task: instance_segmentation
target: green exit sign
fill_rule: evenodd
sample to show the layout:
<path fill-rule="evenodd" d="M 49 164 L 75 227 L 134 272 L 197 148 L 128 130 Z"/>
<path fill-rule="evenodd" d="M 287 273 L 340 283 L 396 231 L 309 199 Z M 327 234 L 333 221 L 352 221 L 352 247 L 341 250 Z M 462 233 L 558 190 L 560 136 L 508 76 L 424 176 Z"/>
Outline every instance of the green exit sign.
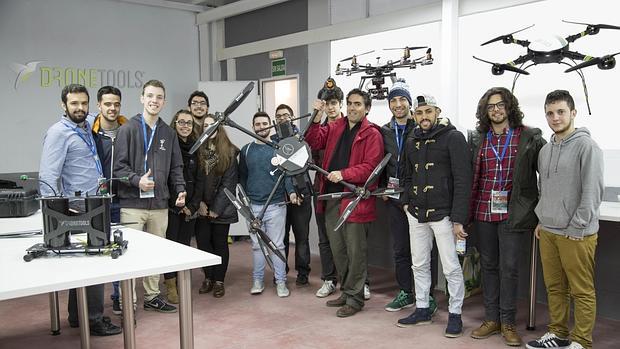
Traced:
<path fill-rule="evenodd" d="M 286 75 L 286 60 L 287 59 L 283 58 L 282 59 L 272 60 L 271 63 L 271 76 L 282 76 Z"/>

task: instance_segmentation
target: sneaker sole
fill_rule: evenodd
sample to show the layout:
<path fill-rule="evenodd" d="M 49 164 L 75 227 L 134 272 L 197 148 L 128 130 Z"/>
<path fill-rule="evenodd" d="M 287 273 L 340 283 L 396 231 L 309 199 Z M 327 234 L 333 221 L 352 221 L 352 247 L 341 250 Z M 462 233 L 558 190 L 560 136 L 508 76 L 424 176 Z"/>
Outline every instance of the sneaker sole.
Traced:
<path fill-rule="evenodd" d="M 457 338 L 462 336 L 463 334 L 462 330 L 461 332 L 457 334 L 453 334 L 445 333 L 445 337 L 450 338 Z"/>
<path fill-rule="evenodd" d="M 265 290 L 263 289 L 259 290 L 261 291 L 252 291 L 251 289 L 250 293 L 251 295 L 255 295 L 262 294 L 262 292 Z"/>
<path fill-rule="evenodd" d="M 492 336 L 500 333 L 500 330 L 496 330 L 498 331 L 494 331 L 485 336 L 482 336 L 471 334 L 470 337 L 476 339 L 486 339 Z"/>
<path fill-rule="evenodd" d="M 404 309 L 410 308 L 414 306 L 413 304 L 409 304 L 402 307 L 398 308 L 385 307 L 384 309 L 389 312 L 396 312 L 401 310 Z"/>
<path fill-rule="evenodd" d="M 176 313 L 178 311 L 177 309 L 169 311 L 162 310 L 157 308 L 145 307 L 144 306 L 144 310 L 147 311 L 154 311 L 162 313 Z"/>
<path fill-rule="evenodd" d="M 507 346 L 516 347 L 520 347 L 524 344 L 521 342 L 507 342 L 504 338 L 504 342 Z"/>
<path fill-rule="evenodd" d="M 327 294 L 323 294 L 315 293 L 315 296 L 319 298 L 325 298 L 333 294 L 334 292 L 335 294 L 335 290 Z"/>
<path fill-rule="evenodd" d="M 112 313 L 116 315 L 122 315 L 122 310 L 112 310 Z"/>
<path fill-rule="evenodd" d="M 423 325 L 428 325 L 432 323 L 432 319 L 431 321 L 424 321 L 418 322 L 414 324 L 408 324 L 396 323 L 396 326 L 401 328 L 405 328 L 418 326 Z"/>

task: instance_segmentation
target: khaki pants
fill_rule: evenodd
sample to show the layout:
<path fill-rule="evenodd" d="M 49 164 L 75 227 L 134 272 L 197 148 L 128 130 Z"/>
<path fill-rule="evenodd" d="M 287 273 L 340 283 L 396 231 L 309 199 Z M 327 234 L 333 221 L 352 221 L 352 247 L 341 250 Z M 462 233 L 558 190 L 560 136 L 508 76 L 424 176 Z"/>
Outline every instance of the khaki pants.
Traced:
<path fill-rule="evenodd" d="M 596 311 L 596 299 L 594 283 L 594 260 L 597 241 L 597 234 L 584 237 L 583 240 L 574 240 L 541 229 L 540 236 L 540 252 L 545 284 L 547 292 L 550 321 L 548 328 L 549 332 L 564 338 L 569 337 L 568 325 L 570 314 L 570 301 L 572 297 L 574 304 L 574 327 L 570 334 L 570 340 L 577 342 L 587 349 L 592 348 L 592 333 L 595 321 Z"/>
<path fill-rule="evenodd" d="M 130 222 L 135 224 L 125 224 L 126 227 L 144 231 L 160 237 L 165 238 L 168 221 L 168 209 L 158 209 L 154 210 L 126 208 L 121 208 L 121 222 Z M 144 299 L 148 302 L 160 294 L 159 285 L 160 275 L 151 275 L 143 278 L 143 284 L 145 291 Z M 133 296 L 134 302 L 136 302 L 136 298 L 135 287 Z"/>

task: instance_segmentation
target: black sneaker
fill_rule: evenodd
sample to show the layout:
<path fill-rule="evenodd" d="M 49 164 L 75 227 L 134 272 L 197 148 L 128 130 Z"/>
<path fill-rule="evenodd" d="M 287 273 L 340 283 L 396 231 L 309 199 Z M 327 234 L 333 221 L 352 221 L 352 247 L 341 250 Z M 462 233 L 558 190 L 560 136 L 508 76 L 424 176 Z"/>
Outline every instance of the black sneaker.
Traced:
<path fill-rule="evenodd" d="M 430 324 L 432 321 L 432 315 L 429 308 L 417 308 L 412 314 L 405 318 L 399 319 L 397 323 L 397 327 L 404 327 L 402 328 L 418 325 Z"/>
<path fill-rule="evenodd" d="M 144 300 L 144 310 L 151 311 L 156 311 L 164 313 L 173 313 L 177 312 L 177 308 L 174 306 L 168 303 L 164 300 L 163 300 L 159 295 L 149 301 Z"/>
<path fill-rule="evenodd" d="M 103 317 L 102 320 L 95 323 L 90 326 L 90 334 L 93 336 L 107 336 L 120 334 L 122 331 L 121 327 L 115 325 L 111 322 L 109 317 Z"/>
<path fill-rule="evenodd" d="M 299 274 L 296 279 L 296 285 L 299 286 L 304 286 L 308 285 L 309 282 L 308 277 L 307 275 Z"/>
<path fill-rule="evenodd" d="M 445 336 L 449 338 L 453 338 L 460 337 L 462 334 L 462 330 L 463 326 L 461 316 L 461 314 L 459 314 L 449 313 L 448 323 L 445 332 Z"/>
<path fill-rule="evenodd" d="M 113 299 L 112 310 L 112 312 L 116 315 L 120 315 L 122 314 L 122 310 L 120 304 L 120 300 L 118 299 Z"/>
<path fill-rule="evenodd" d="M 526 348 L 530 349 L 547 348 L 562 348 L 566 347 L 570 345 L 570 340 L 563 338 L 561 338 L 550 332 L 548 332 L 538 339 L 531 341 L 527 343 Z"/>

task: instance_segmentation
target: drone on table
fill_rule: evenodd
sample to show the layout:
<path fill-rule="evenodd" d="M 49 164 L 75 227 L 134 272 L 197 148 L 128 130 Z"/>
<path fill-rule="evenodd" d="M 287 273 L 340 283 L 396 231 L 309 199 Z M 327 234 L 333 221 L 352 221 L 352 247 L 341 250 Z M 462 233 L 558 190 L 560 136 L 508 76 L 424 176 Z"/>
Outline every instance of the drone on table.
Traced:
<path fill-rule="evenodd" d="M 527 48 L 527 53 L 508 63 L 496 63 L 481 59 L 475 56 L 473 58 L 492 65 L 492 75 L 500 75 L 507 71 L 516 72 L 511 89 L 514 90 L 517 78 L 521 75 L 530 75 L 526 70 L 533 65 L 551 63 L 563 64 L 569 66 L 565 71 L 566 73 L 576 71 L 580 77 L 584 88 L 584 92 L 589 113 L 590 113 L 590 108 L 587 89 L 584 75 L 581 69 L 590 66 L 597 65 L 599 69 L 606 70 L 614 68 L 616 64 L 615 57 L 619 52 L 598 57 L 588 56 L 575 51 L 570 50 L 569 45 L 576 40 L 585 36 L 598 34 L 601 29 L 612 29 L 619 30 L 620 26 L 604 24 L 592 24 L 568 21 L 562 20 L 566 23 L 585 25 L 586 29 L 579 33 L 563 38 L 556 35 L 546 38 L 542 38 L 532 41 L 516 39 L 512 35 L 530 28 L 535 25 L 529 26 L 508 34 L 499 36 L 481 44 L 481 47 L 501 40 L 504 44 L 516 44 Z M 570 60 L 573 64 L 563 61 L 566 59 Z M 530 65 L 524 65 L 531 61 Z M 576 61 L 582 61 L 579 65 Z"/>
<path fill-rule="evenodd" d="M 229 118 L 230 114 L 244 101 L 254 87 L 254 83 L 250 82 L 231 103 L 223 113 L 215 112 L 215 122 L 204 129 L 203 133 L 189 151 L 191 155 L 198 150 L 220 125 L 230 126 L 272 147 L 277 151 L 271 162 L 277 169 L 270 174 L 280 173 L 261 211 L 256 214 L 250 209 L 250 201 L 243 187 L 238 183 L 235 195 L 227 189 L 223 190 L 237 210 L 248 222 L 249 233 L 254 235 L 269 265 L 273 269 L 270 254 L 274 255 L 286 262 L 285 258 L 273 242 L 262 229 L 262 219 L 278 188 L 287 176 L 296 176 L 305 175 L 308 170 L 315 170 L 327 176 L 328 172 L 312 162 L 310 146 L 303 140 L 312 122 L 307 123 L 304 129 L 299 134 L 283 131 L 292 129 L 291 121 L 287 122 L 289 127 L 275 126 L 279 136 L 279 141 L 275 142 L 260 136 L 241 126 Z M 339 182 L 350 192 L 325 194 L 317 198 L 321 200 L 352 198 L 339 220 L 334 230 L 338 230 L 350 215 L 361 200 L 373 196 L 389 195 L 402 192 L 403 188 L 385 188 L 369 191 L 368 187 L 375 182 L 389 160 L 391 154 L 387 154 L 385 158 L 378 164 L 362 187 L 343 181 Z M 322 91 L 335 88 L 334 79 L 328 79 Z M 315 110 L 312 114 L 305 115 L 314 118 L 319 111 Z M 312 195 L 316 195 L 310 186 L 308 187 Z"/>
<path fill-rule="evenodd" d="M 351 61 L 349 68 L 342 68 L 339 62 L 336 69 L 336 75 L 342 75 L 351 76 L 352 74 L 361 73 L 366 74 L 360 77 L 359 89 L 362 89 L 369 78 L 374 88 L 369 88 L 368 91 L 373 99 L 386 99 L 388 94 L 388 88 L 382 86 L 385 82 L 385 77 L 391 78 L 392 82 L 396 81 L 396 74 L 393 70 L 399 68 L 405 68 L 414 69 L 419 65 L 429 65 L 433 63 L 433 58 L 431 52 L 431 48 L 428 48 L 425 55 L 411 60 L 411 51 L 419 49 L 427 48 L 427 46 L 408 46 L 403 48 L 388 48 L 384 50 L 403 50 L 403 55 L 400 60 L 396 61 L 389 60 L 384 64 L 380 64 L 380 57 L 376 57 L 377 62 L 374 66 L 369 63 L 365 65 L 360 65 L 357 60 L 357 57 L 375 52 L 374 50 L 342 59 L 338 62 Z"/>

